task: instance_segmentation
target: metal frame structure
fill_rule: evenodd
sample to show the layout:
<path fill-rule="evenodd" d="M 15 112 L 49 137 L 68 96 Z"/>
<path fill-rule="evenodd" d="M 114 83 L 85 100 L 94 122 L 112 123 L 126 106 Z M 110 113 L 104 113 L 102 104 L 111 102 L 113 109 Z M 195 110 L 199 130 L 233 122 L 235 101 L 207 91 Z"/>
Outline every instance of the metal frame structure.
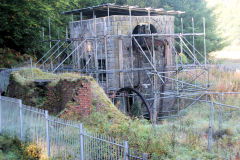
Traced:
<path fill-rule="evenodd" d="M 192 33 L 183 33 L 183 21 L 181 17 L 181 33 L 157 33 L 133 34 L 132 17 L 132 12 L 141 11 L 141 16 L 147 14 L 146 16 L 149 20 L 148 25 L 150 31 L 150 17 L 155 14 L 160 13 L 164 15 L 171 15 L 185 13 L 178 11 L 166 11 L 157 9 L 147 8 L 144 9 L 131 6 L 123 6 L 124 9 L 128 9 L 130 35 L 125 35 L 120 32 L 116 35 L 112 35 L 108 29 L 110 25 L 110 19 L 111 15 L 110 8 L 112 7 L 117 9 L 118 6 L 110 4 L 100 6 L 105 10 L 98 10 L 99 6 L 65 12 L 63 14 L 71 14 L 73 23 L 73 14 L 79 14 L 81 25 L 83 21 L 84 12 L 88 13 L 88 17 L 91 10 L 92 14 L 92 20 L 94 21 L 94 25 L 91 36 L 87 37 L 73 38 L 68 38 L 68 33 L 66 33 L 66 39 L 51 40 L 50 29 L 50 18 L 49 21 L 49 38 L 50 48 L 37 63 L 37 66 L 50 72 L 71 71 L 80 72 L 94 77 L 110 96 L 122 88 L 127 87 L 131 87 L 138 90 L 143 95 L 151 108 L 152 116 L 148 115 L 155 125 L 157 119 L 171 115 L 178 115 L 182 109 L 186 108 L 199 100 L 204 94 L 192 94 L 198 92 L 206 93 L 209 87 L 207 54 L 206 51 L 206 41 L 205 20 L 203 17 L 203 33 L 195 33 L 194 19 L 192 17 Z M 129 59 L 131 66 L 130 68 L 124 68 L 124 64 L 119 64 L 119 69 L 111 68 L 108 67 L 108 46 L 110 40 L 119 39 L 119 45 L 123 48 L 125 47 L 122 42 L 126 38 L 130 38 L 131 45 L 129 53 L 130 57 Z M 163 69 L 156 68 L 155 55 L 154 43 L 160 39 L 167 39 L 168 41 L 169 48 L 173 54 L 174 58 L 171 58 L 172 63 Z M 148 65 L 147 67 L 136 68 L 133 64 L 133 44 L 135 46 L 142 57 L 147 61 Z M 106 16 L 104 19 L 104 32 L 102 36 L 98 36 L 96 32 L 96 16 L 95 12 L 100 12 Z M 134 72 L 144 72 L 147 76 L 145 81 L 137 89 L 134 85 Z M 119 88 L 109 88 L 109 75 L 113 73 L 119 74 L 120 82 Z M 172 98 L 172 106 L 166 110 L 160 108 L 157 101 L 158 97 L 162 100 Z M 195 40 L 197 36 L 201 36 L 203 39 L 203 43 L 204 53 L 200 53 L 195 46 Z M 143 48 L 138 40 L 139 37 L 143 38 L 146 42 L 146 38 L 151 39 L 152 41 L 151 45 L 146 43 L 147 50 Z M 126 94 L 121 94 L 114 96 L 114 99 L 122 99 L 123 103 L 123 98 Z M 128 78 L 130 86 L 124 86 L 124 81 L 123 76 Z M 180 99 L 186 98 L 192 102 L 190 102 L 181 104 Z M 161 91 L 161 86 L 169 85 L 168 89 Z M 184 55 L 188 57 L 189 63 L 184 62 Z M 121 48 L 118 53 L 121 59 L 122 52 Z M 133 92 L 127 95 L 130 96 L 137 96 Z M 144 87 L 151 87 L 151 92 Z M 188 40 L 192 38 L 192 42 Z M 91 47 L 88 49 L 89 43 Z M 105 63 L 105 66 L 100 66 Z M 84 56 L 85 61 L 82 60 Z"/>

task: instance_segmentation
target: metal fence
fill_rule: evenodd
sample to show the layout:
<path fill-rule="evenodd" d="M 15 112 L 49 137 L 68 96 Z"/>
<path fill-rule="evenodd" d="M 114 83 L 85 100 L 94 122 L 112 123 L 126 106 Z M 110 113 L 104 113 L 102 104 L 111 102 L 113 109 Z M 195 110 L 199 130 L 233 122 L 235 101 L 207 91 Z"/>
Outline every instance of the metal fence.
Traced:
<path fill-rule="evenodd" d="M 12 71 L 15 71 L 19 69 L 0 69 L 0 92 L 5 92 L 7 89 L 7 87 L 9 83 L 9 78 Z"/>
<path fill-rule="evenodd" d="M 96 133 L 92 133 L 83 127 L 83 125 L 76 122 L 64 120 L 50 115 L 49 116 L 48 111 L 24 105 L 23 105 L 21 100 L 8 97 L 0 96 L 0 133 L 8 135 L 12 137 L 16 136 L 25 142 L 31 142 L 36 144 L 41 147 L 42 151 L 46 153 L 49 157 L 57 159 L 66 159 L 95 160 L 109 159 L 126 160 L 147 160 L 147 154 L 136 152 L 136 150 L 129 148 L 128 143 L 129 142 Z M 153 157 L 150 159 L 159 159 Z"/>
<path fill-rule="evenodd" d="M 239 157 L 240 148 L 236 147 L 239 145 L 240 140 L 239 135 L 240 137 L 240 119 L 239 117 L 240 113 L 239 100 L 240 96 L 240 92 L 221 92 L 210 93 L 209 91 L 209 95 L 211 95 L 211 103 L 209 103 L 209 118 L 208 139 L 208 143 L 207 148 L 210 152 L 215 154 L 222 158 L 223 159 L 234 159 L 235 157 Z M 228 122 L 228 126 L 227 127 L 225 123 L 223 122 Z M 228 138 L 226 138 L 226 135 L 228 135 Z M 226 148 L 227 145 L 227 150 Z"/>

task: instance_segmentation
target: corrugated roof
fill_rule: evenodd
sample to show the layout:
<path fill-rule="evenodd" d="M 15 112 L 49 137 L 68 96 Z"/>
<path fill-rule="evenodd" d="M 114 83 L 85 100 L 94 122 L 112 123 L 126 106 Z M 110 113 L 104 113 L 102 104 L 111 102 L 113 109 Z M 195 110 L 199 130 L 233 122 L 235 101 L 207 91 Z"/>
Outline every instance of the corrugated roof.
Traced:
<path fill-rule="evenodd" d="M 149 11 L 151 15 L 151 16 L 158 15 L 177 15 L 185 13 L 185 12 L 180 11 L 176 11 L 172 10 L 171 11 L 167 11 L 162 8 L 154 9 L 149 7 L 147 8 L 140 8 L 137 6 L 130 6 L 126 5 L 122 6 L 113 4 L 111 3 L 107 3 L 109 4 L 106 4 L 95 6 L 68 11 L 63 12 L 63 14 L 80 14 L 81 11 L 83 15 L 83 16 L 92 17 L 93 15 L 93 11 L 94 11 L 96 16 L 99 17 L 107 16 L 108 14 L 108 8 L 109 10 L 109 15 L 129 15 L 129 9 L 131 9 L 131 15 L 134 16 L 147 16 Z"/>

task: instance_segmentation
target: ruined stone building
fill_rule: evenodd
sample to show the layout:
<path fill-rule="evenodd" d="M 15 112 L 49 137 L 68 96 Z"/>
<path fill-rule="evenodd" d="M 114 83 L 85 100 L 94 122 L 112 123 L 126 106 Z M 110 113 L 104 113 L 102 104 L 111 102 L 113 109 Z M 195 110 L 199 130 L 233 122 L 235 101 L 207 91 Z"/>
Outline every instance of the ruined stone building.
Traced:
<path fill-rule="evenodd" d="M 131 114 L 131 107 L 135 105 L 137 100 L 140 109 L 145 117 L 156 117 L 157 113 L 170 110 L 176 101 L 176 94 L 185 89 L 187 84 L 191 86 L 191 84 L 178 80 L 178 72 L 184 70 L 185 66 L 182 61 L 178 62 L 179 52 L 183 52 L 183 45 L 185 45 L 183 34 L 176 34 L 174 31 L 174 22 L 175 16 L 184 13 L 180 11 L 166 11 L 163 9 L 141 8 L 134 6 L 120 6 L 113 4 L 106 4 L 97 6 L 79 9 L 64 12 L 63 14 L 67 14 L 72 15 L 72 20 L 69 24 L 70 28 L 70 37 L 66 37 L 67 47 L 71 47 L 71 52 L 66 55 L 60 63 L 55 63 L 51 61 L 51 70 L 55 72 L 61 69 L 64 65 L 68 64 L 72 71 L 76 71 L 84 74 L 93 76 L 121 110 Z M 177 51 L 175 40 L 176 36 L 181 42 L 181 51 Z M 196 56 L 193 56 L 195 66 L 201 66 L 197 62 Z M 61 53 L 65 51 L 64 49 L 55 57 L 61 57 Z"/>

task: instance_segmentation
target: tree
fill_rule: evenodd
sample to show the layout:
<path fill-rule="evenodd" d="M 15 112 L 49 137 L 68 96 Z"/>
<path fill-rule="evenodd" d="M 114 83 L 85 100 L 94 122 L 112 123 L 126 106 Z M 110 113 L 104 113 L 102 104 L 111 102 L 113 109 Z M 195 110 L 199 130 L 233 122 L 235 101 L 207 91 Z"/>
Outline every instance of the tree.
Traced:
<path fill-rule="evenodd" d="M 61 12 L 68 10 L 107 3 L 111 3 L 115 2 L 121 5 L 127 4 L 132 5 L 137 5 L 141 7 L 145 7 L 150 6 L 154 8 L 165 8 L 167 11 L 172 9 L 186 11 L 186 14 L 183 15 L 184 21 L 184 32 L 191 32 L 191 18 L 195 17 L 196 32 L 202 32 L 202 17 L 206 17 L 207 45 L 208 52 L 222 48 L 222 41 L 221 37 L 217 36 L 216 31 L 215 16 L 213 15 L 211 10 L 207 8 L 204 0 L 50 0 L 10 0 L 1 0 L 0 7 L 0 21 L 1 25 L 0 32 L 0 48 L 10 48 L 22 53 L 27 53 L 31 55 L 38 55 L 39 58 L 44 52 L 44 48 L 40 42 L 42 41 L 42 26 L 45 30 L 45 40 L 49 39 L 48 34 L 48 20 L 51 19 L 51 33 L 52 39 L 56 39 L 58 35 L 57 32 L 61 33 L 60 35 L 65 35 L 65 27 L 68 26 L 71 16 L 62 15 Z M 180 23 L 179 18 L 176 18 L 175 25 L 175 31 L 180 32 Z M 198 45 L 201 40 L 202 39 L 196 39 L 196 45 Z M 200 51 L 203 46 L 198 46 Z"/>
<path fill-rule="evenodd" d="M 7 1 L 9 0 L 2 0 L 0 4 L 0 21 L 1 25 L 0 32 L 1 37 L 0 38 L 0 48 L 11 48 L 21 52 L 33 53 L 39 49 L 39 39 L 41 30 L 41 26 L 46 25 L 48 14 L 49 16 L 48 10 L 50 9 L 43 3 L 41 3 L 37 0 L 33 0 L 29 1 L 25 0 L 21 1 L 15 0 Z"/>
<path fill-rule="evenodd" d="M 127 3 L 127 0 L 116 0 L 116 4 L 119 5 L 123 5 Z"/>
<path fill-rule="evenodd" d="M 48 33 L 48 22 L 50 17 L 51 27 L 51 35 L 52 39 L 56 39 L 58 35 L 57 33 L 63 33 L 59 35 L 65 35 L 65 28 L 68 24 L 71 18 L 70 16 L 66 16 L 61 14 L 63 11 L 95 5 L 102 4 L 100 3 L 114 2 L 114 0 L 54 0 L 48 1 L 50 0 L 10 0 L 1 0 L 0 7 L 0 22 L 1 26 L 0 31 L 0 48 L 10 48 L 20 52 L 23 54 L 26 53 L 32 55 L 37 55 L 39 58 L 44 52 L 44 48 L 41 42 L 43 37 L 42 34 L 42 27 L 45 31 L 45 40 L 49 40 Z"/>

